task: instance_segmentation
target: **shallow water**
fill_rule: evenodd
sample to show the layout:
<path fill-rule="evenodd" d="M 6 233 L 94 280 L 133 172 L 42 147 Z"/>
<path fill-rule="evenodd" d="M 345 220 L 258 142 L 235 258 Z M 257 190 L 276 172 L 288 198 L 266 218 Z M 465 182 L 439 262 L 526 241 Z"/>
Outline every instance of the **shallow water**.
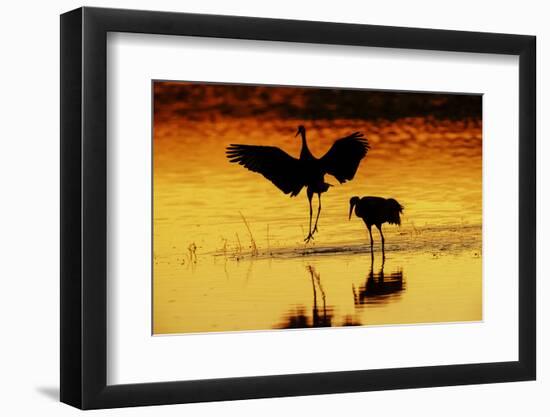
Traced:
<path fill-rule="evenodd" d="M 322 198 L 322 210 L 315 240 L 306 246 L 303 241 L 308 229 L 308 206 L 304 191 L 294 199 L 286 196 L 260 175 L 228 162 L 223 151 L 230 142 L 278 146 L 294 156 L 298 156 L 301 143 L 294 136 L 299 120 L 215 116 L 210 119 L 169 118 L 154 123 L 154 244 L 153 313 L 155 334 L 334 326 L 415 323 L 482 320 L 481 231 L 481 122 L 410 118 L 393 121 L 335 120 L 306 123 L 309 147 L 318 158 L 328 150 L 334 139 L 358 130 L 365 133 L 372 148 L 361 164 L 354 180 L 342 185 L 328 175 L 325 180 L 335 185 Z M 405 208 L 401 227 L 384 225 L 387 258 L 382 268 L 378 232 L 373 230 L 375 241 L 375 258 L 372 264 L 366 229 L 362 221 L 354 216 L 348 221 L 349 197 L 373 195 L 396 198 Z"/>

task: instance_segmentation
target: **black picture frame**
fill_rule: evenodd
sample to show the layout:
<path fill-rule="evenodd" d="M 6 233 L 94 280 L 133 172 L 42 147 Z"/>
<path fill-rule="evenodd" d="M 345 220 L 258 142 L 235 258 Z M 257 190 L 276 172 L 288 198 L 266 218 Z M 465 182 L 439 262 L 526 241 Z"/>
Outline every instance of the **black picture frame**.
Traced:
<path fill-rule="evenodd" d="M 89 409 L 289 396 L 533 380 L 536 376 L 536 136 L 536 38 L 532 36 L 271 19 L 83 7 L 61 15 L 61 370 L 61 401 L 82 409 Z M 519 271 L 519 361 L 505 362 L 265 376 L 118 385 L 107 385 L 107 302 L 107 183 L 106 40 L 108 32 L 120 32 L 328 44 L 517 55 L 519 59 Z"/>

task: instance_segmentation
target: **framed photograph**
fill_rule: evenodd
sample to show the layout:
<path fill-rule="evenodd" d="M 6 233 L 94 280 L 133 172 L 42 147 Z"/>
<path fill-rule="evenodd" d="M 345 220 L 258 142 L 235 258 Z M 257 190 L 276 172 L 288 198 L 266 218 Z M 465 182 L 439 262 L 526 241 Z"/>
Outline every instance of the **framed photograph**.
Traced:
<path fill-rule="evenodd" d="M 530 36 L 225 16 L 93 8 L 83 8 L 61 15 L 61 401 L 85 409 L 534 380 L 536 375 L 535 254 L 536 241 L 535 144 L 535 37 Z"/>

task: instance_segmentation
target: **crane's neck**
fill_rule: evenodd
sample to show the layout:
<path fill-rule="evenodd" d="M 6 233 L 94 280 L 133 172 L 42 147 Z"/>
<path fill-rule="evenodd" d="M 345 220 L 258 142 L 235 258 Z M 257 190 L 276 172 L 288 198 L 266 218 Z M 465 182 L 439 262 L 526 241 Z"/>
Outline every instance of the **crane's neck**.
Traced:
<path fill-rule="evenodd" d="M 310 159 L 314 158 L 308 147 L 305 134 L 305 130 L 303 130 L 299 133 L 301 134 L 302 142 L 302 147 L 300 155 L 300 159 Z"/>

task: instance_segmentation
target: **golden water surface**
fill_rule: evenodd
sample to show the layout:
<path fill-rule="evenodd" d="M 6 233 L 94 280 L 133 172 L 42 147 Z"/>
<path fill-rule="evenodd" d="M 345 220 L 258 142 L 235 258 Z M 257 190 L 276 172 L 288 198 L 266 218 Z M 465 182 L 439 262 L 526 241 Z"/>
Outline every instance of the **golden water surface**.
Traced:
<path fill-rule="evenodd" d="M 218 114 L 210 118 L 170 118 L 154 121 L 154 213 L 153 334 L 162 334 L 357 325 L 371 325 L 482 320 L 482 263 L 481 252 L 482 186 L 481 121 L 453 121 L 424 117 L 372 121 L 345 119 L 311 121 L 246 117 L 228 117 Z M 304 241 L 308 227 L 308 204 L 304 191 L 294 199 L 286 196 L 262 176 L 227 161 L 224 148 L 231 143 L 278 146 L 297 158 L 302 142 L 294 136 L 298 123 L 306 126 L 309 146 L 314 155 L 321 157 L 336 139 L 359 129 L 366 135 L 372 148 L 362 162 L 354 179 L 342 185 L 328 175 L 325 180 L 335 185 L 322 196 L 323 207 L 315 240 L 306 245 Z M 386 260 L 382 263 L 379 234 L 374 229 L 375 259 L 371 262 L 368 234 L 363 222 L 355 216 L 348 222 L 349 198 L 354 195 L 392 197 L 405 206 L 401 227 L 385 224 Z"/>

